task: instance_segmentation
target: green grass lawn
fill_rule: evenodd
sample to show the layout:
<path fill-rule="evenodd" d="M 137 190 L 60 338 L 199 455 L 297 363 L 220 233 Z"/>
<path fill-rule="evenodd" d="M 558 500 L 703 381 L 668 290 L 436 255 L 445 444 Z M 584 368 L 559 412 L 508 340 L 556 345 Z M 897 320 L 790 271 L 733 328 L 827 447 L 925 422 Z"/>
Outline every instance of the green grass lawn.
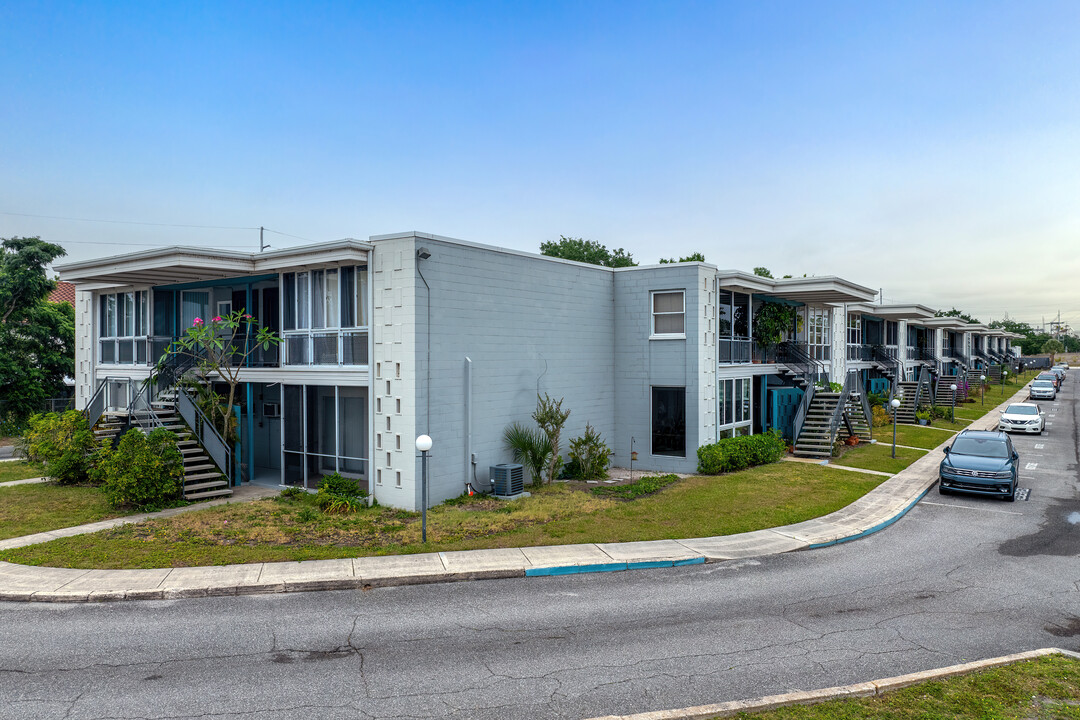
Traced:
<path fill-rule="evenodd" d="M 1011 665 L 947 679 L 922 683 L 874 697 L 836 700 L 813 705 L 798 705 L 757 713 L 742 713 L 736 716 L 744 720 L 915 720 L 924 718 L 934 720 L 1028 720 L 1080 718 L 1080 660 L 1056 656 Z"/>
<path fill-rule="evenodd" d="M 933 449 L 942 443 L 952 439 L 954 433 L 936 427 L 898 424 L 896 428 L 898 445 L 928 449 Z M 891 446 L 893 429 L 891 425 L 873 428 L 873 436 L 879 444 L 886 443 Z M 964 427 L 960 424 L 953 426 L 946 421 L 942 427 L 958 430 Z"/>
<path fill-rule="evenodd" d="M 43 483 L 0 487 L 0 540 L 89 523 L 126 514 L 111 508 L 98 488 L 79 486 L 62 486 L 51 483 Z"/>
<path fill-rule="evenodd" d="M 14 462 L 0 462 L 0 482 L 6 482 L 10 481 L 41 477 L 44 473 L 42 466 L 35 463 L 28 463 L 24 461 L 16 461 Z"/>
<path fill-rule="evenodd" d="M 881 483 L 885 478 L 816 465 L 782 462 L 726 475 L 683 479 L 648 496 L 630 500 L 604 498 L 558 484 L 533 491 L 533 497 L 508 502 L 479 497 L 457 499 L 428 511 L 428 545 L 420 544 L 420 515 L 379 506 L 348 515 L 329 515 L 318 510 L 311 495 L 226 505 L 0 553 L 0 559 L 26 564 L 88 568 L 170 567 L 297 560 L 484 548 L 701 537 L 732 534 L 795 523 L 818 517 L 846 506 Z"/>
<path fill-rule="evenodd" d="M 896 447 L 896 457 L 892 459 L 891 435 L 888 442 L 874 444 L 861 444 L 855 447 L 846 448 L 842 456 L 831 460 L 834 464 L 895 474 L 901 471 L 926 454 L 925 451 L 900 447 Z M 898 430 L 898 444 L 902 444 L 899 440 L 899 427 Z"/>

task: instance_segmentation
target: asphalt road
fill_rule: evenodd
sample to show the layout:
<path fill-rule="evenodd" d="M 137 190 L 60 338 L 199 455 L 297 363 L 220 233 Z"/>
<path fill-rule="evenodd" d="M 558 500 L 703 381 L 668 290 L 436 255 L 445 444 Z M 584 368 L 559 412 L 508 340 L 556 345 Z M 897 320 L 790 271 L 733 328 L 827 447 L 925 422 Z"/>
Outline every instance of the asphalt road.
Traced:
<path fill-rule="evenodd" d="M 0 718 L 332 718 L 381 717 L 464 718 L 577 718 L 686 706 L 848 683 L 1047 646 L 1080 650 L 1080 508 L 1076 390 L 1080 371 L 1073 371 L 1056 403 L 1044 403 L 1051 422 L 1046 436 L 1014 437 L 1029 498 L 1014 503 L 931 493 L 900 522 L 877 534 L 849 544 L 749 561 L 626 573 L 490 581 L 357 591 L 87 605 L 0 604 Z"/>

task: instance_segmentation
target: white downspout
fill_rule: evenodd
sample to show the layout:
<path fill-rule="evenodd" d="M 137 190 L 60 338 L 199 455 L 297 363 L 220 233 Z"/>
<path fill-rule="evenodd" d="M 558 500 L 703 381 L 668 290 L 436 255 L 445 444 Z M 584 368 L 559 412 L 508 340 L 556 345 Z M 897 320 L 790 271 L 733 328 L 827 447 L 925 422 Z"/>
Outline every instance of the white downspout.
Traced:
<path fill-rule="evenodd" d="M 465 447 L 464 460 L 465 484 L 467 485 L 472 482 L 473 476 L 472 431 L 472 414 L 471 410 L 472 394 L 472 359 L 466 356 L 464 367 L 464 439 Z"/>

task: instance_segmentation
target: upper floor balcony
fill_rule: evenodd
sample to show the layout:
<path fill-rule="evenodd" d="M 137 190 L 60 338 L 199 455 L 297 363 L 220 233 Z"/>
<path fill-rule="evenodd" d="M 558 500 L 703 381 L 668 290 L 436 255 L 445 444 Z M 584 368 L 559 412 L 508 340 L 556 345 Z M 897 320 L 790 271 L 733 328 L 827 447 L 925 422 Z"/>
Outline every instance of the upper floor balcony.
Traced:
<path fill-rule="evenodd" d="M 97 364 L 108 366 L 153 366 L 192 325 L 241 311 L 252 318 L 255 328 L 245 327 L 223 339 L 235 349 L 235 365 L 253 368 L 310 367 L 361 367 L 369 363 L 370 295 L 367 265 L 369 245 L 351 240 L 263 253 L 241 253 L 191 248 L 172 248 L 58 267 L 63 277 L 76 283 L 78 289 L 95 291 L 89 307 L 90 318 L 80 318 L 81 333 L 91 335 Z M 279 344 L 260 348 L 254 341 L 256 327 L 266 327 L 282 339 Z"/>

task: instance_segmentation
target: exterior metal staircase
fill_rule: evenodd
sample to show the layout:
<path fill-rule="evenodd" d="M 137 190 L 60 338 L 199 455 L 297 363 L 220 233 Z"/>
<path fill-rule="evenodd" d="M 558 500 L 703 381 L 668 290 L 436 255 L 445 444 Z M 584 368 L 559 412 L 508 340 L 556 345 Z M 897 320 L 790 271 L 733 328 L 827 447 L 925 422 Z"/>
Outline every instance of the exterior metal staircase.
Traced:
<path fill-rule="evenodd" d="M 940 406 L 949 407 L 953 401 L 953 395 L 950 389 L 950 385 L 954 383 L 958 385 L 955 398 L 955 403 L 960 404 L 965 400 L 967 395 L 964 382 L 966 376 L 958 375 L 940 375 L 937 381 L 934 404 Z"/>
<path fill-rule="evenodd" d="M 794 455 L 802 457 L 827 458 L 831 457 L 834 438 L 831 426 L 831 419 L 840 405 L 842 393 L 820 390 L 815 393 L 806 414 L 805 420 L 794 445 Z"/>
<path fill-rule="evenodd" d="M 186 392 L 178 387 L 178 382 L 184 371 L 192 365 L 194 361 L 182 360 L 159 365 L 154 374 L 135 393 L 125 411 L 109 411 L 105 409 L 104 382 L 87 405 L 85 413 L 96 438 L 101 442 L 118 443 L 123 434 L 134 428 L 147 432 L 161 428 L 174 433 L 184 464 L 183 498 L 190 501 L 232 495 L 232 487 L 226 472 L 231 466 L 231 453 L 220 435 Z"/>

